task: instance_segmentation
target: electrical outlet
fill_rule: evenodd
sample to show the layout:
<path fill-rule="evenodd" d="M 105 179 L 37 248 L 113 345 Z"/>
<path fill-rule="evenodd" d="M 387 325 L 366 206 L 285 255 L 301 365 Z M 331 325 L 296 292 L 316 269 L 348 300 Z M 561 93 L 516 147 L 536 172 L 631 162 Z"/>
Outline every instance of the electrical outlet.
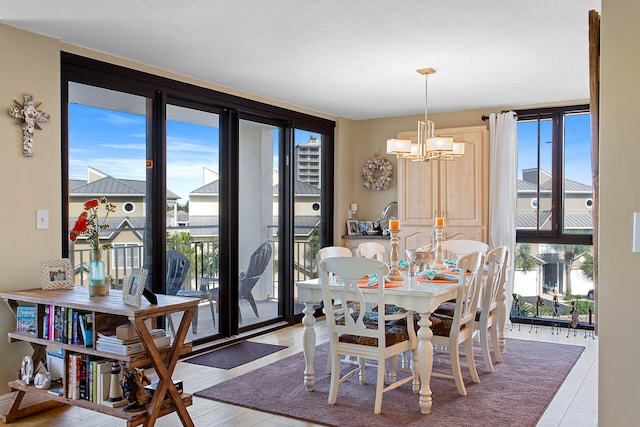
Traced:
<path fill-rule="evenodd" d="M 49 228 L 49 214 L 48 210 L 37 210 L 36 213 L 36 229 L 43 230 L 45 230 Z"/>

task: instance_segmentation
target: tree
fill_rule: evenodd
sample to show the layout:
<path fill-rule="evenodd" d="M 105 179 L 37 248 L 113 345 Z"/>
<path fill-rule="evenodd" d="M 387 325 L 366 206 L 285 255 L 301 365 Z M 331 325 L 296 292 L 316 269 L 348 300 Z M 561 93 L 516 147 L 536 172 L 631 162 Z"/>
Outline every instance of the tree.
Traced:
<path fill-rule="evenodd" d="M 593 255 L 590 253 L 585 253 L 584 256 L 584 261 L 581 267 L 582 272 L 584 273 L 586 277 L 592 280 L 594 279 L 594 264 Z"/>
<path fill-rule="evenodd" d="M 580 245 L 575 245 L 571 246 L 568 245 L 558 246 L 555 248 L 564 252 L 565 274 L 566 279 L 565 286 L 565 295 L 572 295 L 571 276 L 571 272 L 573 268 L 573 263 L 587 252 L 587 247 Z"/>
<path fill-rule="evenodd" d="M 534 258 L 531 254 L 531 249 L 530 245 L 526 244 L 518 244 L 515 255 L 515 268 L 521 270 L 525 273 L 534 269 L 537 264 Z"/>

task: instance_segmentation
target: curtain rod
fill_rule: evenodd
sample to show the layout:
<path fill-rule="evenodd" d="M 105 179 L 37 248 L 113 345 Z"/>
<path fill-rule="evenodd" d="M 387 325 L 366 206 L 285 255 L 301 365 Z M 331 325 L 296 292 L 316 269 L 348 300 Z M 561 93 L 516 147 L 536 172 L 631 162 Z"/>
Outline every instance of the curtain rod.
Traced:
<path fill-rule="evenodd" d="M 481 117 L 482 121 L 485 121 L 489 119 L 490 117 L 486 115 L 482 115 Z M 511 111 L 513 110 L 505 110 L 501 111 L 501 113 L 506 113 Z M 516 116 L 517 118 L 517 113 Z"/>

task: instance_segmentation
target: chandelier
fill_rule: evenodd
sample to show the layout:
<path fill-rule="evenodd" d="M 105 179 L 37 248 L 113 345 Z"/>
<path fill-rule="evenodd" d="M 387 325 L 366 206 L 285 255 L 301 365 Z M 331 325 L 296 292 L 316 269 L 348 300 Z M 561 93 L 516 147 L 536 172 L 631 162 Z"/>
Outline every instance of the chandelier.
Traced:
<path fill-rule="evenodd" d="M 416 142 L 406 139 L 394 138 L 387 140 L 387 154 L 395 154 L 398 158 L 416 161 L 429 161 L 433 159 L 450 160 L 464 155 L 465 142 L 454 142 L 453 137 L 443 136 L 435 137 L 435 127 L 433 122 L 428 119 L 428 78 L 430 74 L 434 74 L 436 70 L 432 68 L 417 69 L 417 72 L 425 77 L 425 114 L 424 121 L 418 121 L 418 137 Z"/>

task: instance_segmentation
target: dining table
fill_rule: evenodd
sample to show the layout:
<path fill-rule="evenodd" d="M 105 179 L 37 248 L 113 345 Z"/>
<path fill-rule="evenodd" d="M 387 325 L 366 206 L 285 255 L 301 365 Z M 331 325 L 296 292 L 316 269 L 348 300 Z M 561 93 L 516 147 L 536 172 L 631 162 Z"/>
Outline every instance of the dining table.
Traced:
<path fill-rule="evenodd" d="M 392 304 L 419 314 L 419 318 L 417 334 L 418 339 L 417 352 L 417 367 L 419 374 L 418 382 L 413 384 L 413 392 L 419 394 L 418 400 L 421 413 L 429 415 L 432 405 L 432 395 L 430 384 L 433 361 L 433 348 L 431 342 L 432 332 L 430 328 L 431 323 L 429 316 L 440 304 L 456 297 L 457 281 L 433 280 L 426 280 L 421 277 L 409 277 L 405 276 L 403 281 L 394 283 L 393 287 L 385 287 L 384 298 L 386 304 Z M 305 368 L 303 380 L 306 391 L 314 391 L 315 375 L 313 364 L 316 345 L 315 319 L 314 314 L 319 303 L 323 302 L 322 287 L 317 278 L 296 282 L 299 301 L 304 302 L 303 319 L 303 351 L 305 362 Z M 362 292 L 366 302 L 374 304 L 377 302 L 377 289 L 362 288 Z M 337 280 L 330 288 L 331 296 L 339 300 L 342 287 Z"/>

